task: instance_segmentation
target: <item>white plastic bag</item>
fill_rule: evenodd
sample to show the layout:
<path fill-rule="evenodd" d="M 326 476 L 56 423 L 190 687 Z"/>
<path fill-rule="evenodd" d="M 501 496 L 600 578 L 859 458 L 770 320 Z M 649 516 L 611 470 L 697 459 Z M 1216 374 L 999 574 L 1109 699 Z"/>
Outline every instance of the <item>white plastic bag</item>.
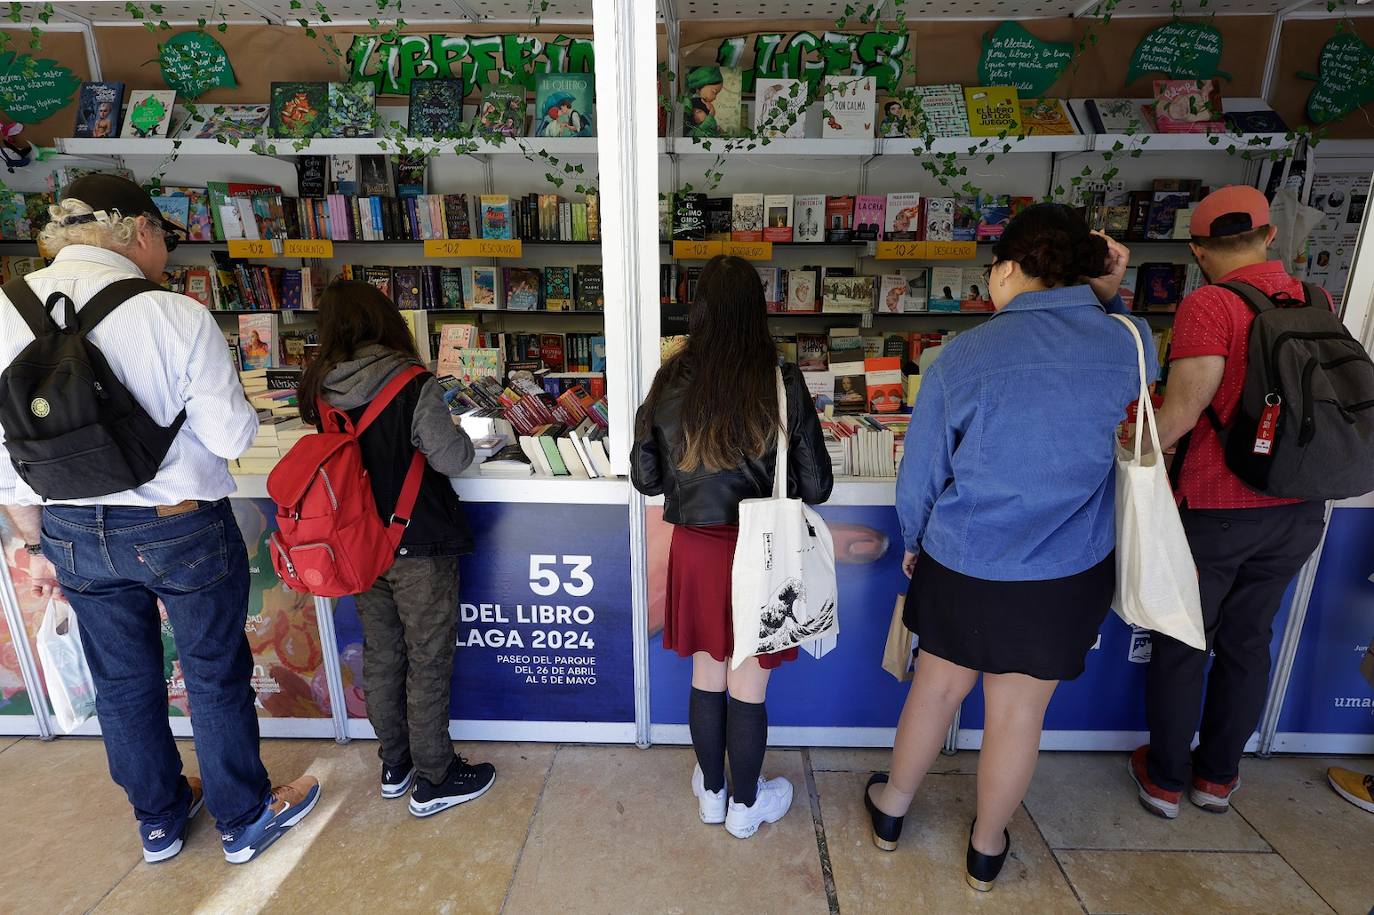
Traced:
<path fill-rule="evenodd" d="M 734 669 L 753 655 L 782 651 L 820 638 L 833 642 L 839 631 L 834 550 L 831 533 L 819 514 L 801 500 L 787 498 L 788 458 L 786 393 L 781 374 L 777 373 L 777 393 L 781 416 L 773 496 L 747 500 L 740 503 L 739 535 L 732 568 L 732 607 L 734 646 L 731 663 Z"/>
<path fill-rule="evenodd" d="M 1112 315 L 1126 325 L 1136 342 L 1140 379 L 1140 390 L 1133 451 L 1118 446 L 1116 473 L 1116 595 L 1113 604 L 1119 616 L 1129 624 L 1163 634 L 1202 651 L 1206 646 L 1196 568 L 1165 469 L 1147 383 L 1143 343 L 1133 321 L 1121 315 Z M 1142 436 L 1147 425 L 1153 449 L 1149 455 L 1142 455 Z"/>
<path fill-rule="evenodd" d="M 95 688 L 83 650 L 76 618 L 70 607 L 64 602 L 50 600 L 37 636 L 37 647 L 44 674 L 47 690 L 58 724 L 68 734 L 95 714 Z"/>

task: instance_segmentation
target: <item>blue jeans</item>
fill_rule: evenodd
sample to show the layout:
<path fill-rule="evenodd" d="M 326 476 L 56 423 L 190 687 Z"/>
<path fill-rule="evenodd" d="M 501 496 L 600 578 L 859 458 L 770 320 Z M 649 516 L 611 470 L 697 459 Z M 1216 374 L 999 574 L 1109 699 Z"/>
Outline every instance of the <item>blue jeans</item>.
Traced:
<path fill-rule="evenodd" d="M 111 775 L 125 791 L 139 821 L 151 825 L 170 824 L 185 814 L 190 795 L 170 728 L 158 599 L 166 607 L 185 681 L 192 718 L 197 756 L 207 804 L 223 833 L 233 831 L 257 818 L 270 793 L 270 782 L 259 755 L 259 733 L 252 684 L 253 660 L 245 632 L 249 587 L 247 553 L 227 499 L 163 518 L 152 508 L 52 505 L 44 509 L 42 546 L 79 621 L 84 649 L 97 691 L 96 703 Z"/>

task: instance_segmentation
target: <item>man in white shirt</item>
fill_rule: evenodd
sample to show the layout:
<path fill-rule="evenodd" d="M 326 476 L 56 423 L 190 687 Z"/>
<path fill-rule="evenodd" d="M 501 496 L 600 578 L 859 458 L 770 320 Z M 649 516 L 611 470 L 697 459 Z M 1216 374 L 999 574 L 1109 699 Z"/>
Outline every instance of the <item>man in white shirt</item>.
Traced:
<path fill-rule="evenodd" d="M 245 633 L 249 583 L 246 549 L 227 498 L 236 489 L 225 462 L 249 448 L 257 431 L 257 416 L 244 397 L 223 337 L 206 308 L 188 297 L 160 290 L 138 293 L 122 303 L 85 335 L 107 360 L 112 373 L 156 424 L 167 429 L 186 414 L 154 478 L 134 489 L 63 502 L 46 501 L 26 483 L 0 442 L 0 503 L 29 554 L 33 593 L 50 594 L 55 578 L 76 613 L 97 696 L 97 707 L 112 777 L 125 790 L 139 820 L 145 861 L 164 861 L 178 854 L 191 821 L 207 801 L 217 821 L 227 861 L 244 864 L 307 814 L 318 799 L 320 785 L 310 776 L 273 788 L 260 758 L 251 652 Z M 161 279 L 177 237 L 143 188 L 115 175 L 90 175 L 73 182 L 39 239 L 53 263 L 22 278 L 59 325 L 67 312 L 60 293 L 80 308 L 109 284 L 131 278 Z M 185 777 L 168 721 L 158 601 L 166 608 L 185 677 L 201 779 Z M 6 285 L 0 292 L 0 368 L 8 367 L 35 338 Z M 0 398 L 23 396 L 10 387 Z"/>

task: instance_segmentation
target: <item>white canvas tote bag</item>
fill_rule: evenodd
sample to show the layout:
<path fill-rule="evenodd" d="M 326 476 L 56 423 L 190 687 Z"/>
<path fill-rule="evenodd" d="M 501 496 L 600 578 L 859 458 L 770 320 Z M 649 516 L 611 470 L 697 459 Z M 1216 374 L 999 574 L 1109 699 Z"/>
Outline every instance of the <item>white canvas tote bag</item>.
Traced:
<path fill-rule="evenodd" d="M 748 657 L 785 650 L 822 637 L 832 642 L 839 631 L 834 550 L 831 533 L 819 514 L 801 500 L 787 498 L 788 464 L 788 434 L 786 394 L 780 370 L 777 374 L 777 397 L 781 415 L 773 496 L 740 502 L 739 536 L 733 562 L 732 601 L 734 648 L 731 663 L 735 669 Z"/>
<path fill-rule="evenodd" d="M 1170 637 L 1203 651 L 1206 645 L 1196 567 L 1166 474 L 1147 383 L 1143 342 L 1135 324 L 1123 315 L 1112 315 L 1128 328 L 1136 342 L 1140 387 L 1133 451 L 1117 446 L 1116 471 L 1116 594 L 1113 606 L 1123 621 Z M 1142 455 L 1142 436 L 1147 425 L 1153 450 L 1147 455 Z"/>

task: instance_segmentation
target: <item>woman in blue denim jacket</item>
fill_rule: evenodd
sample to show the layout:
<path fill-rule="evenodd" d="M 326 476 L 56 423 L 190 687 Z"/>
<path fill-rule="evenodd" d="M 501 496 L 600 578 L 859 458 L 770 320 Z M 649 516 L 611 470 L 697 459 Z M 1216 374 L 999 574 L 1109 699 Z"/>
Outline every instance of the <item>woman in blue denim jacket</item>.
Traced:
<path fill-rule="evenodd" d="M 982 673 L 986 711 L 976 813 L 966 857 L 969 884 L 989 891 L 1009 851 L 1008 823 L 1024 796 L 1034 771 L 1044 714 L 1058 681 L 1078 677 L 1110 606 L 1114 588 L 1114 432 L 1140 391 L 1136 344 L 1127 327 L 1108 313 L 1126 311 L 1117 294 L 1130 254 L 1125 247 L 1089 230 L 1075 211 L 1057 204 L 1036 204 L 1013 219 L 994 248 L 988 286 L 998 314 L 983 326 L 957 336 L 925 375 L 910 425 L 897 487 L 897 505 L 906 551 L 903 568 L 912 580 L 904 611 L 907 626 L 919 636 L 915 679 L 899 722 L 890 774 L 874 774 L 864 795 L 878 846 L 895 850 L 903 816 L 942 743 L 957 709 Z M 1144 347 L 1151 381 L 1158 372 L 1153 345 Z M 1148 325 L 1134 318 L 1144 340 L 1150 340 Z"/>

